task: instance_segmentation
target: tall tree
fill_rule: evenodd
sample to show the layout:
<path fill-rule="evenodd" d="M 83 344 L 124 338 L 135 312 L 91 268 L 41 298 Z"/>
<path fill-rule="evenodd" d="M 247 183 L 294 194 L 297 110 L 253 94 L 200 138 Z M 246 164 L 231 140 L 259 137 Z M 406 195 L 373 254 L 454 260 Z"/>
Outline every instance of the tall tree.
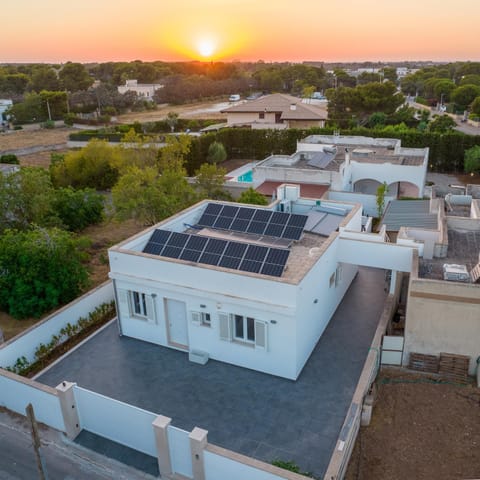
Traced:
<path fill-rule="evenodd" d="M 81 90 L 85 90 L 93 84 L 93 78 L 89 74 L 84 65 L 77 63 L 67 62 L 59 72 L 59 77 L 62 83 L 63 88 L 70 92 L 75 92 Z"/>
<path fill-rule="evenodd" d="M 227 200 L 231 199 L 231 195 L 224 189 L 226 169 L 217 167 L 217 164 L 212 164 L 204 163 L 196 173 L 196 177 L 195 181 L 198 193 L 202 198 L 206 198 L 218 200 Z"/>

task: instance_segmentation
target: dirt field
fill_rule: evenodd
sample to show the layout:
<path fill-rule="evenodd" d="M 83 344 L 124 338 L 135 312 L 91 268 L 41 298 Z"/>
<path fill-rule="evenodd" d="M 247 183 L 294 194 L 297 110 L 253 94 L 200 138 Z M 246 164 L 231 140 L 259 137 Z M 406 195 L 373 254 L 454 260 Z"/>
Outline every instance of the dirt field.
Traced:
<path fill-rule="evenodd" d="M 39 146 L 60 144 L 68 142 L 68 135 L 75 130 L 70 128 L 57 128 L 53 129 L 44 129 L 29 131 L 18 130 L 0 134 L 0 151 L 12 150 L 31 147 Z"/>
<path fill-rule="evenodd" d="M 157 109 L 153 111 L 141 112 L 133 112 L 118 116 L 117 119 L 119 123 L 131 123 L 135 121 L 144 122 L 163 120 L 169 112 L 173 112 L 178 113 L 181 118 L 198 118 L 219 119 L 219 122 L 223 120 L 226 121 L 226 115 L 221 113 L 219 111 L 232 105 L 232 104 L 226 101 L 220 101 L 205 102 L 199 102 L 186 105 L 176 105 L 176 106 L 165 104 L 158 105 Z"/>
<path fill-rule="evenodd" d="M 383 372 L 379 382 L 379 390 L 370 426 L 361 428 L 345 480 L 440 480 L 480 478 L 480 390 L 473 385 L 439 384 L 425 376 L 402 373 L 394 370 Z"/>

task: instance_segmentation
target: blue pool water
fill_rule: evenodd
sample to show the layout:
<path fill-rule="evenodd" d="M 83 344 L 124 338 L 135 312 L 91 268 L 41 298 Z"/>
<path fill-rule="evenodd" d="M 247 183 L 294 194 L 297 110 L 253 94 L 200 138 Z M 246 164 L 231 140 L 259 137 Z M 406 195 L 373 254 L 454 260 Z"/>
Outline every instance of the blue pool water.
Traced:
<path fill-rule="evenodd" d="M 252 183 L 253 181 L 253 174 L 252 170 L 250 170 L 245 173 L 237 177 L 237 181 L 239 182 L 248 183 Z"/>

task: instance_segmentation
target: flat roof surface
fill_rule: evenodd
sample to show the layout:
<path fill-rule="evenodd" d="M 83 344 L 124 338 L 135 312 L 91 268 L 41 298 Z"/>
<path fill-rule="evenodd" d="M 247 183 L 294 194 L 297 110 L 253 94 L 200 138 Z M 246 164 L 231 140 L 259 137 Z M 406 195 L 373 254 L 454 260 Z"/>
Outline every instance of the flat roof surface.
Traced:
<path fill-rule="evenodd" d="M 386 231 L 398 231 L 402 227 L 407 227 L 429 229 L 434 230 L 438 228 L 438 217 L 436 213 L 430 213 L 430 200 L 392 200 L 388 205 L 383 216 L 381 225 L 386 225 Z"/>
<path fill-rule="evenodd" d="M 89 340 L 42 375 L 37 380 L 52 387 L 65 380 L 75 382 L 80 386 L 153 412 L 171 417 L 173 425 L 189 431 L 196 426 L 208 430 L 208 442 L 268 462 L 277 459 L 294 461 L 303 471 L 310 471 L 322 479 L 328 464 L 346 415 L 383 309 L 385 297 L 383 271 L 362 267 L 335 313 L 297 381 L 292 381 L 212 360 L 203 366 L 189 362 L 187 353 L 125 337 L 119 337 L 116 324 L 112 324 Z"/>
<path fill-rule="evenodd" d="M 448 244 L 447 257 L 443 258 L 435 258 L 428 260 L 423 258 L 419 258 L 419 270 L 418 274 L 420 278 L 424 278 L 438 280 L 444 280 L 443 275 L 443 264 L 450 264 L 465 265 L 469 273 L 479 261 L 480 247 L 480 232 L 470 231 L 459 231 L 448 228 Z"/>
<path fill-rule="evenodd" d="M 200 268 L 206 268 L 275 281 L 293 284 L 298 284 L 315 264 L 324 252 L 328 245 L 329 237 L 338 227 L 340 223 L 349 220 L 349 214 L 343 217 L 339 217 L 339 222 L 324 222 L 322 231 L 317 234 L 304 231 L 299 241 L 288 240 L 287 245 L 281 244 L 282 239 L 260 235 L 239 232 L 228 230 L 205 228 L 199 227 L 192 230 L 192 225 L 199 221 L 208 204 L 213 203 L 238 207 L 240 205 L 227 202 L 208 202 L 198 208 L 198 215 L 191 225 L 185 226 L 181 233 L 187 233 L 237 242 L 268 246 L 278 248 L 288 248 L 290 253 L 283 272 L 280 276 L 272 276 L 254 272 L 227 268 L 219 265 L 213 265 L 146 253 L 139 250 L 131 250 L 151 258 L 194 266 Z M 157 225 L 143 235 L 149 240 L 156 229 L 171 230 L 168 220 L 166 223 Z M 256 208 L 252 206 L 246 207 L 258 210 L 277 211 L 267 208 Z M 122 243 L 117 247 L 123 249 Z M 300 215 L 308 216 L 308 212 Z"/>

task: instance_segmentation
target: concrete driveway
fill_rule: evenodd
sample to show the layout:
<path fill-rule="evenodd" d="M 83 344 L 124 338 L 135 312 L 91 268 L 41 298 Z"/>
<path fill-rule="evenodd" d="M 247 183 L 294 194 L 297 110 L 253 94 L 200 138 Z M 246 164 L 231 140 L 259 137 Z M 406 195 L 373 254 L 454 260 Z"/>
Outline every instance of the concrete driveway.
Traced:
<path fill-rule="evenodd" d="M 267 462 L 277 459 L 295 462 L 304 471 L 309 471 L 320 477 L 324 474 L 344 420 L 383 308 L 384 298 L 384 271 L 362 267 L 296 382 L 215 361 L 203 366 L 190 363 L 185 353 L 125 337 L 118 337 L 116 325 L 112 324 L 41 376 L 38 381 L 54 386 L 64 380 L 75 381 L 81 386 L 156 413 L 171 417 L 173 425 L 189 430 L 196 426 L 209 430 L 209 442 Z"/>

